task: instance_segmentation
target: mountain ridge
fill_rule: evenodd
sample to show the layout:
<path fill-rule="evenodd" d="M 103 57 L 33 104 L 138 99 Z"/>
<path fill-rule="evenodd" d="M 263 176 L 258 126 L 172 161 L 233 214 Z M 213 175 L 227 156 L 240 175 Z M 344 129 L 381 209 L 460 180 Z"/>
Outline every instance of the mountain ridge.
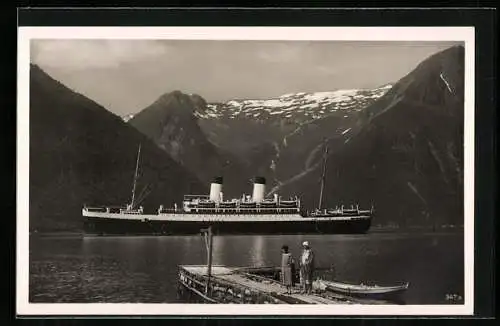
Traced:
<path fill-rule="evenodd" d="M 175 160 L 197 176 L 201 180 L 208 185 L 215 176 L 226 174 L 237 174 L 244 169 L 239 161 L 230 153 L 216 146 L 208 139 L 198 123 L 198 118 L 194 112 L 203 112 L 206 108 L 207 103 L 201 96 L 194 94 L 185 94 L 177 90 L 161 95 L 158 99 L 135 115 L 128 123 L 147 136 Z M 228 182 L 229 190 L 236 191 L 236 188 L 241 187 L 241 181 L 230 178 Z"/>
<path fill-rule="evenodd" d="M 187 172 L 154 144 L 144 135 L 98 104 L 83 95 L 73 91 L 47 74 L 38 65 L 30 65 L 30 230 L 77 230 L 81 228 L 81 209 L 84 204 L 93 205 L 124 205 L 130 201 L 138 145 L 142 144 L 139 186 L 139 191 L 150 184 L 150 194 L 144 201 L 144 206 L 149 210 L 163 204 L 170 205 L 181 200 L 184 193 L 191 191 L 201 191 L 205 188 L 196 177 Z"/>
<path fill-rule="evenodd" d="M 463 47 L 454 47 L 429 57 L 408 74 L 398 81 L 389 92 L 361 113 L 361 127 L 340 150 L 329 155 L 328 176 L 326 191 L 327 203 L 352 203 L 358 201 L 364 205 L 369 205 L 374 202 L 378 212 L 379 223 L 422 224 L 436 223 L 463 224 L 463 97 L 464 51 Z M 288 192 L 300 189 L 312 189 L 315 183 L 311 180 L 319 179 L 319 169 L 315 168 L 307 178 L 301 180 L 301 184 L 289 186 Z M 446 67 L 445 73 L 454 87 L 455 92 L 452 98 L 448 87 L 441 77 L 443 71 L 442 67 Z M 310 193 L 304 193 L 305 201 L 311 203 L 317 202 L 317 198 Z"/>

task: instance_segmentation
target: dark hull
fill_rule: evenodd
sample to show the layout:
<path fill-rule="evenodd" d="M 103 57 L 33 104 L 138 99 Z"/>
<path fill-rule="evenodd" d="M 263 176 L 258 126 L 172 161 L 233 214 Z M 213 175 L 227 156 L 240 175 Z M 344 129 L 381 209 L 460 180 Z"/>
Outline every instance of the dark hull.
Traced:
<path fill-rule="evenodd" d="M 370 229 L 371 219 L 350 220 L 342 221 L 314 221 L 304 218 L 304 221 L 294 222 L 257 221 L 255 222 L 212 222 L 208 223 L 204 222 L 180 221 L 151 221 L 108 219 L 105 218 L 87 217 L 84 223 L 84 233 L 90 235 L 185 235 L 200 234 L 201 229 L 211 226 L 214 234 L 315 234 L 360 234 L 365 233 Z"/>

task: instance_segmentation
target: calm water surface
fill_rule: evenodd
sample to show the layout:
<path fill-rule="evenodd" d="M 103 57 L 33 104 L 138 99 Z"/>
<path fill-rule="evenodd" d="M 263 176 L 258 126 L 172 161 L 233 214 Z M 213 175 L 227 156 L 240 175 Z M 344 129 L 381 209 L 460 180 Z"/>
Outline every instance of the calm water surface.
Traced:
<path fill-rule="evenodd" d="M 97 302 L 177 303 L 177 266 L 183 264 L 206 264 L 206 250 L 202 236 L 156 237 L 70 237 L 55 236 L 30 238 L 30 275 L 29 294 L 30 302 L 70 302 L 74 303 Z M 374 233 L 366 235 L 223 236 L 214 236 L 214 263 L 232 266 L 276 266 L 280 264 L 280 247 L 287 243 L 296 258 L 300 252 L 300 245 L 303 240 L 309 240 L 316 254 L 317 266 L 327 268 L 334 266 L 335 278 L 342 281 L 360 283 L 390 284 L 408 281 L 411 285 L 404 298 L 407 304 L 447 304 L 446 294 L 457 294 L 463 297 L 464 272 L 463 247 L 463 233 L 433 234 L 399 234 Z"/>

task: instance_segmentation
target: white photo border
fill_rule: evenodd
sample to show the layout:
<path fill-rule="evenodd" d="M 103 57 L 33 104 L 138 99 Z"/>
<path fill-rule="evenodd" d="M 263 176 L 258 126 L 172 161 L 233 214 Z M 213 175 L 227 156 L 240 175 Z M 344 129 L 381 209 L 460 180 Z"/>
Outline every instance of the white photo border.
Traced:
<path fill-rule="evenodd" d="M 18 27 L 17 134 L 17 179 L 16 270 L 16 310 L 18 315 L 161 315 L 184 316 L 221 315 L 312 315 L 316 316 L 349 315 L 379 316 L 396 315 L 404 316 L 421 315 L 473 315 L 474 301 L 474 190 L 474 96 L 475 28 L 471 27 L 203 27 Z M 29 303 L 29 114 L 30 41 L 34 39 L 132 39 L 213 40 L 261 40 L 356 41 L 463 41 L 465 50 L 464 123 L 464 305 L 440 305 L 253 305 L 225 304 L 221 305 L 201 304 L 141 304 L 87 303 L 83 304 L 65 303 Z"/>

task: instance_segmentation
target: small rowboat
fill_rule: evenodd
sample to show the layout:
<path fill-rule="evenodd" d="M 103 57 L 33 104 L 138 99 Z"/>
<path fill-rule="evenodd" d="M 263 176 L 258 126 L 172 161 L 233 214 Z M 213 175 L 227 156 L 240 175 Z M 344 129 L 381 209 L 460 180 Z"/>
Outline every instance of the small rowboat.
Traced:
<path fill-rule="evenodd" d="M 380 298 L 385 297 L 396 297 L 408 289 L 409 285 L 408 282 L 401 285 L 391 286 L 366 285 L 364 284 L 357 285 L 331 281 L 321 280 L 321 282 L 327 290 L 338 293 L 351 296 L 376 297 Z"/>

